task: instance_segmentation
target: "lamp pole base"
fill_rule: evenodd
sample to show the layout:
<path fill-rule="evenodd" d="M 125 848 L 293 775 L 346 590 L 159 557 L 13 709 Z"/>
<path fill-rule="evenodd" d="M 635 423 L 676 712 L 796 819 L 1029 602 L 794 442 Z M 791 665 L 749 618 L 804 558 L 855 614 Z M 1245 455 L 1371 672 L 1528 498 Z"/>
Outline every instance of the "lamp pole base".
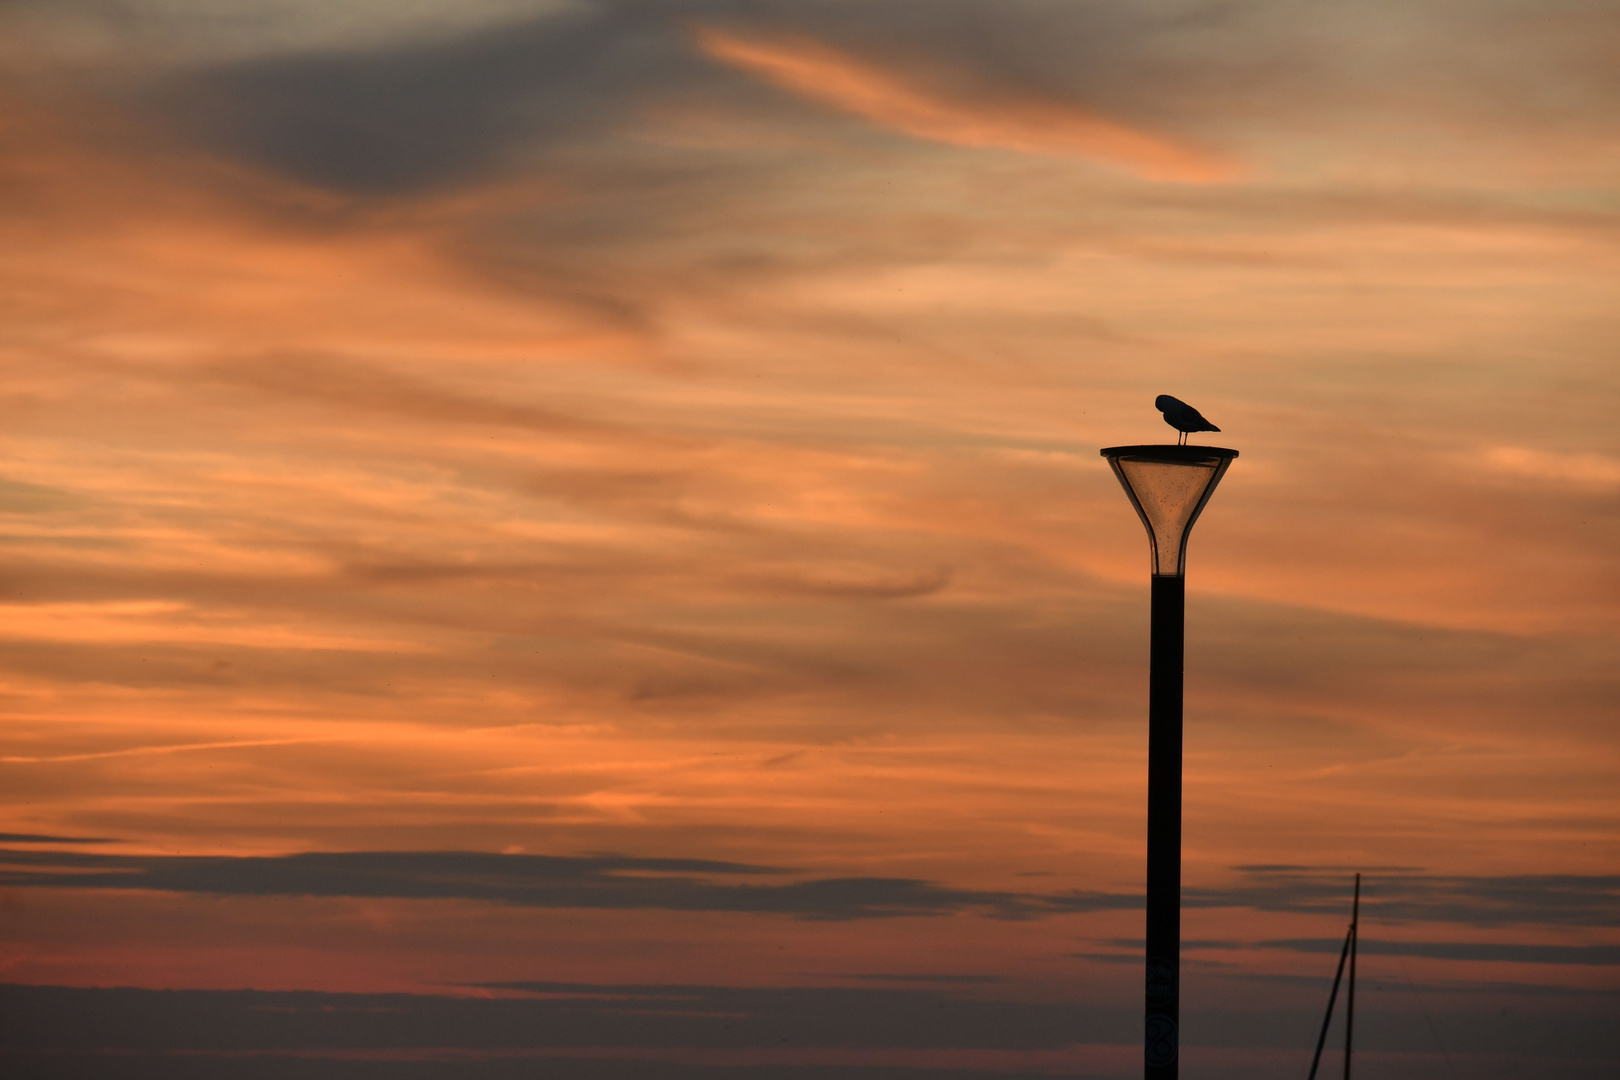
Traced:
<path fill-rule="evenodd" d="M 1182 793 L 1183 687 L 1185 580 L 1182 576 L 1156 575 L 1152 577 L 1149 730 L 1144 1077 L 1148 1080 L 1176 1080 L 1179 1060 L 1179 980 Z"/>

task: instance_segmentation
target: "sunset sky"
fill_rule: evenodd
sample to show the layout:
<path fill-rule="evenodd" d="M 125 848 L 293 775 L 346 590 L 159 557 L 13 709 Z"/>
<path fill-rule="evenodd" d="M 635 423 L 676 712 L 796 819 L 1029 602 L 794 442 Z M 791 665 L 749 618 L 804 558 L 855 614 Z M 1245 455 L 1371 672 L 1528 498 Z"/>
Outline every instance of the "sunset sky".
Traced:
<path fill-rule="evenodd" d="M 1195 531 L 1188 565 L 1183 1076 L 1263 1080 L 1305 1075 L 1359 870 L 1364 873 L 1358 1077 L 1611 1078 L 1620 1051 L 1620 12 L 1611 0 L 457 0 L 11 0 L 0 5 L 0 1019 L 7 1075 L 234 1076 L 250 1056 L 265 1077 L 885 1080 L 1139 1075 L 1149 563 L 1145 534 L 1097 448 L 1175 439 L 1151 405 L 1164 392 L 1196 405 L 1240 453 Z"/>

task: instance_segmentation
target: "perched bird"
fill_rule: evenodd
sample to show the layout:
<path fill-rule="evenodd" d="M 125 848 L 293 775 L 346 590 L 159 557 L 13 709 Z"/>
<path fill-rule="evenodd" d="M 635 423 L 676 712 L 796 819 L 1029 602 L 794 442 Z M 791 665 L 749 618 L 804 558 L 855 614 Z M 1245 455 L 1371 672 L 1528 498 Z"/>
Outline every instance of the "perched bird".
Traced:
<path fill-rule="evenodd" d="M 1195 408 L 1170 395 L 1159 395 L 1155 400 L 1155 406 L 1163 415 L 1164 421 L 1182 433 L 1178 440 L 1178 445 L 1184 444 L 1188 434 L 1203 431 L 1217 432 L 1221 430 L 1206 420 Z"/>

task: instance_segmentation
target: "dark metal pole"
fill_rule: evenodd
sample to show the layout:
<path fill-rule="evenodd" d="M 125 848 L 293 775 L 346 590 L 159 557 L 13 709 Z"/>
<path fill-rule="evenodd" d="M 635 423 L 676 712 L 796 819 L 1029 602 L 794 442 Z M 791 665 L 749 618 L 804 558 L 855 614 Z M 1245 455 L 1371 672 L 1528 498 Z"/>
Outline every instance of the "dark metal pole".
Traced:
<path fill-rule="evenodd" d="M 1313 1058 L 1308 1080 L 1315 1080 L 1329 1029 L 1337 995 L 1345 969 L 1346 963 L 1351 947 L 1354 929 L 1347 931 L 1337 968 L 1318 1041 Z"/>
<path fill-rule="evenodd" d="M 1178 1066 L 1181 834 L 1182 812 L 1183 675 L 1185 594 L 1184 577 L 1157 575 L 1152 577 L 1149 730 L 1146 939 L 1145 1080 L 1177 1080 Z"/>
<path fill-rule="evenodd" d="M 1359 903 L 1360 875 L 1358 871 L 1355 878 L 1352 918 L 1349 937 L 1350 947 L 1349 978 L 1347 992 L 1347 1009 L 1344 1063 L 1344 1080 L 1351 1080 L 1351 1067 L 1354 1015 L 1356 968 L 1356 961 L 1359 939 Z"/>

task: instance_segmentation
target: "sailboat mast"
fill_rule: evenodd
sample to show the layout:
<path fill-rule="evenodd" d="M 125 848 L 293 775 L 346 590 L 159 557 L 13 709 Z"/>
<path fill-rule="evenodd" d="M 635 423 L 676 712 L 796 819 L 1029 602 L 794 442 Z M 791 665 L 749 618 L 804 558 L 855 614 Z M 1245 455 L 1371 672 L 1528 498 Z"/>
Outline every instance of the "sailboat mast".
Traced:
<path fill-rule="evenodd" d="M 1347 931 L 1336 971 L 1321 1030 L 1315 1049 L 1308 1080 L 1315 1080 L 1328 1033 L 1335 1003 L 1345 968 L 1351 944 L 1351 934 Z"/>
<path fill-rule="evenodd" d="M 1349 974 L 1347 990 L 1347 1003 L 1345 1037 L 1344 1070 L 1344 1080 L 1351 1080 L 1357 947 L 1359 934 L 1359 910 L 1360 872 L 1355 877 L 1353 900 L 1352 919 L 1349 935 Z"/>

